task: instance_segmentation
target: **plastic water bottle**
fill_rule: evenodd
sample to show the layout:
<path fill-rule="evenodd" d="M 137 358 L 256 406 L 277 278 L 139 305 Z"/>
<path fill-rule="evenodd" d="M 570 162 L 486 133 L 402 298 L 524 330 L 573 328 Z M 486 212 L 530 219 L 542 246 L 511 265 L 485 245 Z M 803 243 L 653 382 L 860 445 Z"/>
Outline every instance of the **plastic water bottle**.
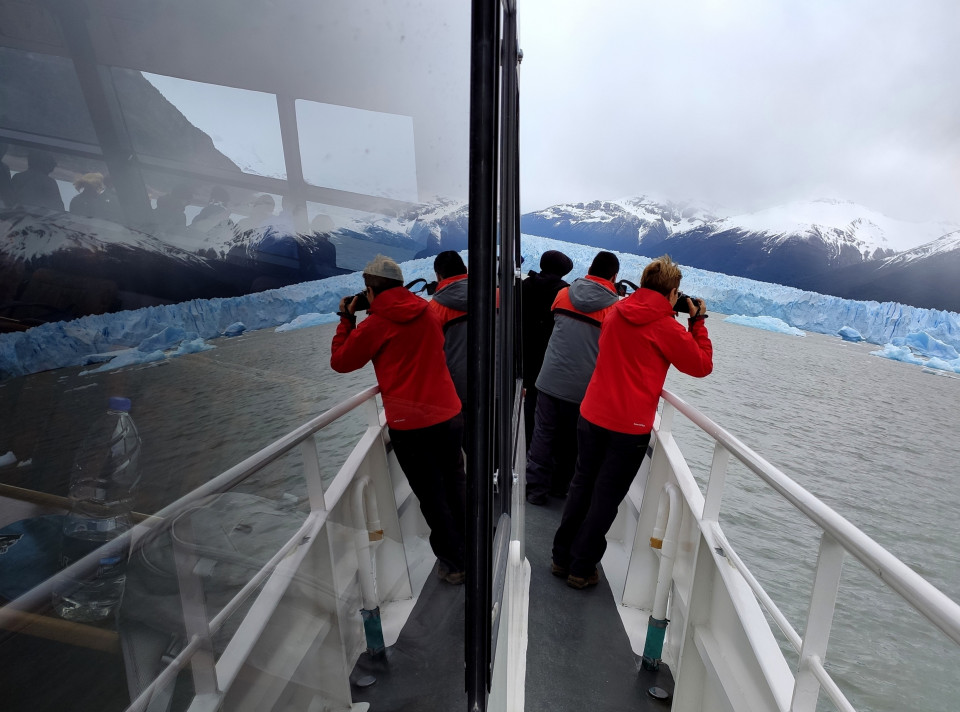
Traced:
<path fill-rule="evenodd" d="M 69 493 L 70 511 L 63 524 L 60 564 L 64 569 L 96 549 L 113 540 L 129 528 L 133 494 L 139 479 L 140 438 L 130 413 L 130 399 L 121 397 L 110 397 L 107 414 L 95 422 L 83 443 L 72 470 Z M 117 610 L 124 590 L 128 544 L 115 547 L 107 546 L 101 551 L 97 567 L 84 576 L 71 578 L 55 589 L 52 600 L 57 614 L 68 621 L 94 622 L 106 619 Z"/>

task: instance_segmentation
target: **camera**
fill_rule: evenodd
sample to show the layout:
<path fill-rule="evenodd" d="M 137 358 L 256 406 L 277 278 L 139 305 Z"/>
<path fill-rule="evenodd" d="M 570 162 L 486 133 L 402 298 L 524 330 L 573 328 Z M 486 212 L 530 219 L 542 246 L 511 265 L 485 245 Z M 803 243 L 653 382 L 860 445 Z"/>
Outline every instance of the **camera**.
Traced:
<path fill-rule="evenodd" d="M 677 313 L 683 312 L 685 313 L 689 313 L 687 306 L 686 300 L 690 299 L 695 307 L 699 305 L 700 300 L 693 296 L 685 294 L 682 292 L 678 292 L 677 301 L 674 310 Z"/>
<path fill-rule="evenodd" d="M 356 299 L 355 312 L 364 311 L 369 310 L 370 304 L 366 291 L 362 291 L 358 293 L 353 297 Z"/>

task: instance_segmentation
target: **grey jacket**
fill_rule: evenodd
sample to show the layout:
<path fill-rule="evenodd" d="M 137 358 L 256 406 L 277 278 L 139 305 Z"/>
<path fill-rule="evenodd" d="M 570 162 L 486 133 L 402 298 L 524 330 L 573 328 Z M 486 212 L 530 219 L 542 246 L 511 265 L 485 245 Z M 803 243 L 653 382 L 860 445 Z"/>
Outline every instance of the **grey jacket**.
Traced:
<path fill-rule="evenodd" d="M 573 403 L 580 403 L 584 396 L 595 366 L 599 348 L 599 340 L 603 317 L 619 300 L 610 281 L 589 277 L 575 280 L 569 287 L 559 292 L 553 308 L 555 323 L 536 385 L 538 390 L 556 398 Z"/>
<path fill-rule="evenodd" d="M 447 308 L 464 314 L 451 318 L 448 312 L 441 317 L 444 335 L 444 350 L 449 371 L 460 399 L 465 407 L 467 391 L 467 325 L 468 279 L 462 279 L 447 284 L 433 295 L 433 300 Z"/>

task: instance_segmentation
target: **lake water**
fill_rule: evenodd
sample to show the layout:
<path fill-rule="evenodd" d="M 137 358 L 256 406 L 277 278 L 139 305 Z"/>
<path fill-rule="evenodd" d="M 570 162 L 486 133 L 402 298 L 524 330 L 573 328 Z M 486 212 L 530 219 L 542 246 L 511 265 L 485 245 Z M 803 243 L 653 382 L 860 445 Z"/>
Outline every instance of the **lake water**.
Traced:
<path fill-rule="evenodd" d="M 878 347 L 812 334 L 799 338 L 724 323 L 720 314 L 708 321 L 715 348 L 715 372 L 699 381 L 672 372 L 666 386 L 731 432 L 863 530 L 955 600 L 960 599 L 960 532 L 955 521 L 960 499 L 959 380 L 868 355 Z M 279 334 L 269 330 L 215 341 L 215 350 L 116 372 L 80 375 L 81 368 L 64 369 L 0 383 L 0 454 L 10 449 L 25 466 L 0 467 L 0 482 L 64 495 L 72 459 L 91 417 L 101 414 L 109 395 L 129 395 L 143 443 L 143 475 L 136 508 L 153 512 L 375 380 L 371 367 L 344 376 L 329 369 L 329 346 L 335 324 Z M 826 665 L 858 709 L 891 712 L 905 709 L 953 712 L 960 708 L 960 653 L 855 561 L 847 559 Z M 731 464 L 721 521 L 731 543 L 802 635 L 818 542 L 818 531 L 745 468 Z M 333 476 L 364 425 L 359 413 L 324 432 L 319 444 L 325 477 Z M 709 468 L 713 447 L 679 416 L 674 431 L 701 483 Z M 301 485 L 293 460 L 250 487 L 298 497 Z M 0 511 L 0 523 L 17 518 Z"/>

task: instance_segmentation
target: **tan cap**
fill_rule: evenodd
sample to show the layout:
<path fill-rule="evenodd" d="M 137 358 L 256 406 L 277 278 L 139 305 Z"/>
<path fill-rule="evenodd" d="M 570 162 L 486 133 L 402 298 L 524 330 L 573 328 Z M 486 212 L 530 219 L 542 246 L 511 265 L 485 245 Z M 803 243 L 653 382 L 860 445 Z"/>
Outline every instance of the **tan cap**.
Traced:
<path fill-rule="evenodd" d="M 401 269 L 394 260 L 382 254 L 378 254 L 374 258 L 364 269 L 362 273 L 373 276 L 378 276 L 403 282 L 403 277 Z"/>

